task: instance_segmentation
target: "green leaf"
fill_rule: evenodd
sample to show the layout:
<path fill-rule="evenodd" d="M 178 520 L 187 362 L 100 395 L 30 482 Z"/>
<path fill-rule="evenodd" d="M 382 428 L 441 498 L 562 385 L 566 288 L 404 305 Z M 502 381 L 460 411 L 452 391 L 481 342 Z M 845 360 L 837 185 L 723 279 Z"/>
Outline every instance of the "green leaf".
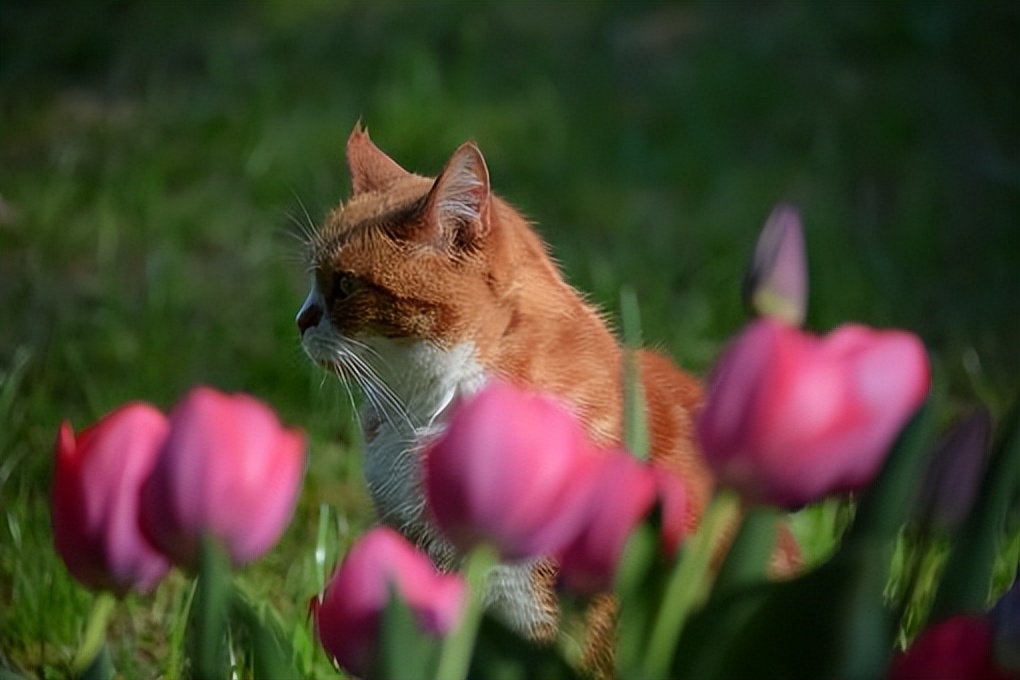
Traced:
<path fill-rule="evenodd" d="M 266 606 L 257 611 L 248 598 L 236 592 L 231 601 L 231 623 L 237 625 L 241 632 L 247 635 L 253 667 L 251 676 L 256 680 L 270 680 L 297 676 L 293 662 L 296 657 L 293 647 L 288 638 L 282 634 L 279 622 L 274 611 Z"/>
<path fill-rule="evenodd" d="M 691 622 L 691 628 L 680 640 L 672 673 L 686 677 L 826 678 L 873 678 L 881 675 L 893 646 L 894 634 L 891 614 L 885 609 L 883 594 L 888 578 L 890 561 L 899 529 L 909 513 L 932 425 L 932 408 L 928 404 L 919 411 L 898 438 L 879 477 L 861 498 L 853 526 L 845 535 L 842 548 L 824 565 L 794 580 L 781 583 L 754 585 L 755 574 L 761 574 L 762 556 L 768 552 L 754 518 L 745 542 L 739 538 L 732 549 L 748 556 L 733 555 L 720 573 L 719 592 Z"/>
<path fill-rule="evenodd" d="M 1020 398 L 1013 407 L 990 459 L 975 503 L 964 522 L 956 533 L 955 540 L 932 606 L 930 620 L 934 621 L 962 612 L 980 612 L 986 610 L 990 582 L 996 558 L 998 543 L 1002 536 L 1011 501 L 1020 489 Z"/>
<path fill-rule="evenodd" d="M 672 675 L 687 677 L 722 678 L 747 677 L 760 678 L 816 678 L 869 679 L 882 676 L 892 645 L 892 629 L 890 617 L 884 608 L 882 594 L 888 571 L 889 551 L 880 543 L 869 545 L 861 543 L 844 549 L 832 560 L 818 569 L 793 581 L 741 588 L 720 599 L 711 601 L 695 620 L 679 646 Z"/>
<path fill-rule="evenodd" d="M 72 663 L 72 673 L 75 677 L 99 679 L 113 677 L 114 671 L 106 645 L 107 628 L 116 603 L 114 596 L 107 592 L 101 592 L 94 601 L 80 647 Z"/>

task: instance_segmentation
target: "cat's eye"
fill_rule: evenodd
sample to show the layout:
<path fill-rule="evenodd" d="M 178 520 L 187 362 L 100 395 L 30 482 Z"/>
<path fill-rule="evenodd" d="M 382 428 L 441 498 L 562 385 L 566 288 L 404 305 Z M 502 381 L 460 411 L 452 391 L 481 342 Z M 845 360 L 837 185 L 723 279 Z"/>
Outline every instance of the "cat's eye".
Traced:
<path fill-rule="evenodd" d="M 333 276 L 331 287 L 331 296 L 333 300 L 340 300 L 345 299 L 354 293 L 357 287 L 357 279 L 351 274 L 344 272 L 339 272 Z"/>

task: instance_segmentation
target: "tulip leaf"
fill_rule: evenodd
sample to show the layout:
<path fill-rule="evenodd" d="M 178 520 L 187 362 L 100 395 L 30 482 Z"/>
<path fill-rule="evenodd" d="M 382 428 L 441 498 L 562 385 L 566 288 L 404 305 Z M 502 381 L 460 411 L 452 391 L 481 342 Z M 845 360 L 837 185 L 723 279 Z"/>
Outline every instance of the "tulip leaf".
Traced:
<path fill-rule="evenodd" d="M 933 622 L 960 612 L 980 612 L 985 610 L 989 593 L 989 586 L 997 551 L 997 544 L 1002 535 L 1010 503 L 1020 489 L 1020 398 L 1014 404 L 987 466 L 976 501 L 955 536 L 955 540 L 932 606 L 930 618 Z"/>
<path fill-rule="evenodd" d="M 880 677 L 892 647 L 892 626 L 881 597 L 888 572 L 889 549 L 885 542 L 847 546 L 825 565 L 793 581 L 738 588 L 708 604 L 694 620 L 680 643 L 672 672 L 673 676 L 715 678 L 751 677 L 758 678 L 831 678 L 862 679 Z"/>
<path fill-rule="evenodd" d="M 231 592 L 229 568 L 225 552 L 209 538 L 202 542 L 195 592 L 189 615 L 188 638 L 188 647 L 193 677 L 199 680 L 217 680 L 228 676 L 227 639 L 226 635 Z"/>
<path fill-rule="evenodd" d="M 114 609 L 116 601 L 113 595 L 107 592 L 98 594 L 93 604 L 80 647 L 72 664 L 72 673 L 75 677 L 90 678 L 104 678 L 113 677 L 114 671 L 106 646 L 106 636 L 110 618 Z"/>
<path fill-rule="evenodd" d="M 238 593 L 231 601 L 231 622 L 237 624 L 243 633 L 247 635 L 251 652 L 252 676 L 255 680 L 269 680 L 297 676 L 292 661 L 295 656 L 293 647 L 281 631 L 275 612 L 268 608 L 256 609 L 246 597 Z"/>

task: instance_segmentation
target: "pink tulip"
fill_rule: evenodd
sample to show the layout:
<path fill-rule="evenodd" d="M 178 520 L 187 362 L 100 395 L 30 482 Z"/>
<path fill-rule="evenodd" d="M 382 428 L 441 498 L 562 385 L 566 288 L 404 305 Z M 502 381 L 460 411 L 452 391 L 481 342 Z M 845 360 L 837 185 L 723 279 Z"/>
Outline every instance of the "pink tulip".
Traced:
<path fill-rule="evenodd" d="M 516 560 L 554 553 L 576 533 L 587 502 L 588 477 L 596 472 L 598 457 L 593 453 L 579 422 L 563 405 L 549 397 L 522 391 L 506 384 L 494 383 L 459 406 L 451 416 L 447 431 L 427 452 L 425 483 L 428 502 L 437 524 L 451 544 L 464 551 L 484 542 L 493 545 L 505 560 Z"/>
<path fill-rule="evenodd" d="M 139 489 L 155 463 L 158 452 L 167 434 L 168 426 L 164 415 L 147 404 L 129 402 L 76 436 L 68 423 L 61 424 L 55 446 L 56 457 L 52 501 L 52 523 L 56 548 L 71 573 L 86 586 L 124 596 L 129 590 L 150 591 L 169 570 L 169 563 L 145 538 L 138 528 Z"/>
<path fill-rule="evenodd" d="M 582 529 L 560 554 L 561 580 L 565 587 L 574 593 L 589 595 L 610 590 L 615 580 L 617 569 L 631 534 L 652 509 L 658 497 L 662 505 L 662 543 L 665 554 L 674 555 L 684 531 L 686 508 L 686 494 L 680 479 L 667 471 L 644 465 L 625 451 L 612 451 L 607 453 L 598 473 L 592 479 L 588 511 L 582 522 Z"/>
<path fill-rule="evenodd" d="M 925 348 L 915 336 L 899 331 L 877 331 L 855 325 L 845 325 L 821 339 L 765 317 L 752 323 L 730 346 L 716 367 L 705 406 L 697 421 L 698 434 L 707 460 L 721 482 L 740 491 L 747 500 L 793 507 L 820 499 L 826 495 L 860 489 L 875 477 L 896 435 L 924 400 L 931 382 Z"/>
<path fill-rule="evenodd" d="M 189 392 L 170 414 L 170 432 L 153 472 L 143 488 L 141 526 L 153 543 L 176 563 L 188 567 L 196 565 L 203 535 L 215 539 L 227 550 L 234 565 L 246 564 L 264 554 L 277 542 L 293 513 L 304 468 L 305 437 L 300 431 L 284 429 L 271 408 L 247 395 L 226 395 L 202 386 Z"/>
<path fill-rule="evenodd" d="M 381 615 L 387 605 L 391 592 L 395 592 L 407 605 L 423 632 L 439 637 L 450 634 L 459 624 L 466 601 L 466 584 L 459 576 L 438 573 L 428 558 L 392 529 L 381 527 L 367 532 L 351 549 L 331 579 L 318 605 L 313 607 L 318 637 L 324 649 L 349 672 L 357 676 L 370 677 L 378 639 Z"/>
<path fill-rule="evenodd" d="M 909 648 L 892 661 L 886 680 L 1006 680 L 1017 677 L 1016 672 L 998 666 L 993 658 L 993 625 L 989 618 L 965 615 L 958 615 L 945 620 L 925 630 Z"/>

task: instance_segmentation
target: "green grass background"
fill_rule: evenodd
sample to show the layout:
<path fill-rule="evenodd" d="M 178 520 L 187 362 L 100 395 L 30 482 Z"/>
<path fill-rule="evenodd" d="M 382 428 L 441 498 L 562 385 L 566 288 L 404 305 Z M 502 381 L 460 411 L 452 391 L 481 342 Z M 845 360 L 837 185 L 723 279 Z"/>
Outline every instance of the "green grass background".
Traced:
<path fill-rule="evenodd" d="M 370 519 L 349 406 L 337 386 L 306 364 L 292 320 L 307 287 L 294 223 L 315 222 L 348 192 L 342 144 L 359 116 L 380 145 L 407 168 L 433 175 L 458 143 L 474 138 L 485 153 L 495 189 L 538 223 L 570 280 L 615 316 L 620 286 L 633 285 L 640 301 L 644 336 L 699 373 L 744 321 L 738 294 L 743 266 L 760 225 L 777 200 L 792 200 L 802 208 L 811 260 L 810 327 L 824 331 L 846 320 L 912 329 L 926 341 L 953 411 L 982 399 L 1001 415 L 1020 382 L 1020 4 L 1003 0 L 625 2 L 269 0 L 226 2 L 0 0 L 0 524 L 0 663 L 46 678 L 64 674 L 91 598 L 70 580 L 52 549 L 48 510 L 53 438 L 62 418 L 81 428 L 124 401 L 143 398 L 167 409 L 196 382 L 254 393 L 311 434 L 311 465 L 297 516 L 279 547 L 240 576 L 249 592 L 276 605 L 305 654 L 303 673 L 330 672 L 305 638 L 304 607 L 322 577 L 315 546 L 327 547 L 326 564 Z M 121 607 L 111 636 L 115 661 L 126 677 L 177 676 L 173 644 L 188 583 L 175 576 L 150 597 L 132 597 Z"/>

